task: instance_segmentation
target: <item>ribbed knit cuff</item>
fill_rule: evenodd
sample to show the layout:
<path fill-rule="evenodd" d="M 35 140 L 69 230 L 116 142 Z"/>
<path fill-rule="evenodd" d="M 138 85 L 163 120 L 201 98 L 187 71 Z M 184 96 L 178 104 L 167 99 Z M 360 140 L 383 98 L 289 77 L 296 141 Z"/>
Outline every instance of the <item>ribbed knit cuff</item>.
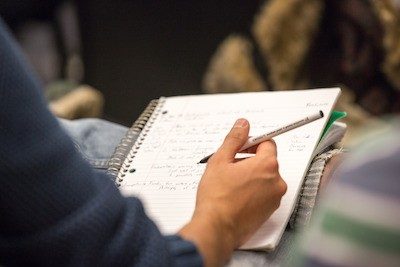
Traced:
<path fill-rule="evenodd" d="M 177 235 L 172 235 L 170 236 L 165 236 L 169 244 L 169 249 L 172 256 L 174 260 L 173 266 L 204 266 L 203 260 L 197 248 L 193 243 L 183 239 Z"/>

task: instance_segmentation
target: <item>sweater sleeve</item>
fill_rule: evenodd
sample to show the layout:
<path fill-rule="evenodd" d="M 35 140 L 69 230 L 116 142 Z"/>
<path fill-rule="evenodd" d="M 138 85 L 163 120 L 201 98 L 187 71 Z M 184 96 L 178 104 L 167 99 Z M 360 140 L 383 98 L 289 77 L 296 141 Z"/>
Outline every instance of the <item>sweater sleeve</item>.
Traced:
<path fill-rule="evenodd" d="M 24 62 L 15 42 L 8 33 L 4 24 L 0 19 L 0 263 L 9 266 L 20 265 L 67 266 L 141 266 L 202 265 L 202 260 L 193 244 L 176 236 L 166 237 L 162 236 L 153 222 L 147 217 L 139 200 L 135 198 L 123 198 L 109 176 L 94 170 L 80 157 L 68 136 L 63 132 L 55 118 L 49 112 L 38 83 Z"/>

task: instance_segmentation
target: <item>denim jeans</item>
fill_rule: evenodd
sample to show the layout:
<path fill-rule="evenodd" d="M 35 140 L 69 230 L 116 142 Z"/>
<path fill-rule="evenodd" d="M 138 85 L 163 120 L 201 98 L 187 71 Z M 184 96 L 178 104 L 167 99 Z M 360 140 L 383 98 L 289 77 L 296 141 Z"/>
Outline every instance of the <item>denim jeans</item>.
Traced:
<path fill-rule="evenodd" d="M 73 140 L 76 147 L 83 156 L 95 169 L 106 170 L 108 166 L 108 162 L 120 140 L 125 134 L 128 128 L 114 123 L 98 119 L 83 119 L 71 121 L 60 119 L 60 123 Z M 229 267 L 250 266 L 279 266 L 281 262 L 285 261 L 292 256 L 292 251 L 294 235 L 293 231 L 288 229 L 285 232 L 278 247 L 274 251 L 269 253 L 263 252 L 235 251 L 231 260 L 228 265 Z"/>
<path fill-rule="evenodd" d="M 128 128 L 114 123 L 99 119 L 89 118 L 91 119 L 81 119 L 72 121 L 63 119 L 58 119 L 62 127 L 63 127 L 73 140 L 75 146 L 85 159 L 91 164 L 93 168 L 104 170 L 107 169 L 109 160 L 114 152 L 115 149 L 121 139 L 125 134 L 127 132 Z"/>

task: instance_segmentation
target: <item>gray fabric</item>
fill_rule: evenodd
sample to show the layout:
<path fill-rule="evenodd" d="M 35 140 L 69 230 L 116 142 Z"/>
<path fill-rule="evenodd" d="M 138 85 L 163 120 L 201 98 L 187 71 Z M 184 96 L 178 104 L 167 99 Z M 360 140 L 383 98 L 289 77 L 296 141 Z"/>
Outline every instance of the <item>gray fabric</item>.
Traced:
<path fill-rule="evenodd" d="M 310 166 L 304 179 L 304 182 L 300 191 L 299 197 L 289 222 L 290 227 L 294 229 L 302 228 L 310 222 L 311 216 L 315 206 L 319 188 L 321 178 L 324 172 L 325 167 L 328 161 L 335 155 L 341 153 L 341 149 L 332 149 L 318 155 L 314 158 Z"/>

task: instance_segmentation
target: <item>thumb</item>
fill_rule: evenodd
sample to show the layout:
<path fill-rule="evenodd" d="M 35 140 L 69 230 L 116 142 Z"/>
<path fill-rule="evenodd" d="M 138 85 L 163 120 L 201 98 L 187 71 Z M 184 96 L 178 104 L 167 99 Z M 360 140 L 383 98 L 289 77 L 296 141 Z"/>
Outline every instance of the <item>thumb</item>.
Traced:
<path fill-rule="evenodd" d="M 220 158 L 224 160 L 233 161 L 235 155 L 248 139 L 249 129 L 249 122 L 245 119 L 238 119 L 226 137 L 223 143 L 216 153 L 218 158 Z"/>

